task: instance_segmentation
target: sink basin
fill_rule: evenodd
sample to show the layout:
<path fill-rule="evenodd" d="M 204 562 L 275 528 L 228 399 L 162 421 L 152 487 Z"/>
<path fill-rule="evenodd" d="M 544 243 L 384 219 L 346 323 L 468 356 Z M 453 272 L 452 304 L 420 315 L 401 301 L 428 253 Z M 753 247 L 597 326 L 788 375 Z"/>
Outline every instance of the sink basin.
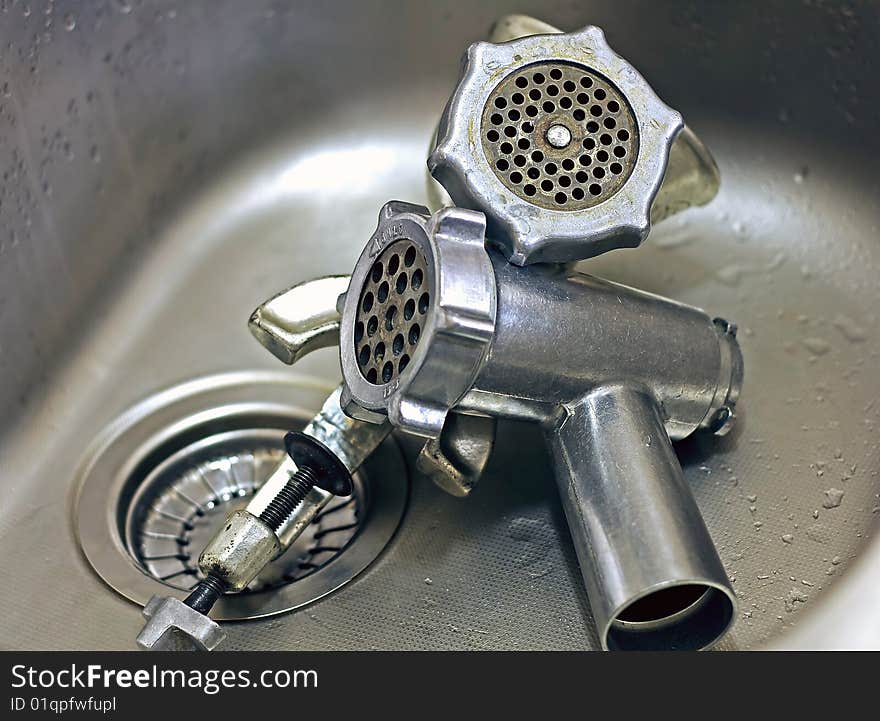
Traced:
<path fill-rule="evenodd" d="M 329 392 L 340 380 L 335 351 L 322 349 L 288 370 L 250 338 L 246 324 L 252 309 L 279 290 L 314 276 L 349 272 L 388 198 L 425 203 L 427 146 L 468 43 L 485 37 L 494 19 L 520 9 L 512 2 L 352 3 L 337 5 L 122 0 L 105 6 L 35 2 L 4 7 L 0 31 L 0 359 L 0 545 L 8 551 L 0 561 L 0 649 L 130 649 L 142 622 L 140 607 L 106 586 L 80 550 L 74 518 L 83 460 L 104 432 L 144 399 L 193 379 L 284 373 Z M 723 185 L 714 202 L 659 224 L 641 249 L 612 252 L 582 264 L 588 272 L 693 304 L 737 322 L 747 370 L 736 430 L 723 438 L 690 438 L 676 448 L 739 599 L 739 616 L 720 649 L 880 647 L 880 372 L 880 189 L 875 169 L 880 111 L 874 68 L 880 60 L 880 8 L 773 3 L 759 7 L 599 0 L 580 4 L 546 2 L 535 14 L 564 30 L 595 23 L 714 151 Z M 410 468 L 410 500 L 398 530 L 371 565 L 345 586 L 294 612 L 228 625 L 229 649 L 590 649 L 598 645 L 577 564 L 540 435 L 528 425 L 505 424 L 486 475 L 469 499 L 452 499 Z M 417 447 L 402 441 L 410 461 Z"/>

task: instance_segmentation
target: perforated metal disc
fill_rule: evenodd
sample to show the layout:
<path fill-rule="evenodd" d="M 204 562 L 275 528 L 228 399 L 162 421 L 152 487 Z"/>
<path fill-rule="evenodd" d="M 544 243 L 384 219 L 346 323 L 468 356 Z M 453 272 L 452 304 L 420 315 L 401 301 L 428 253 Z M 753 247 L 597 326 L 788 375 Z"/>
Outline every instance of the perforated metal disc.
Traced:
<path fill-rule="evenodd" d="M 427 273 L 426 260 L 420 249 L 409 240 L 399 240 L 388 246 L 376 260 L 361 291 L 354 334 L 355 351 L 360 372 L 369 383 L 383 386 L 398 377 L 408 365 L 421 337 L 430 301 L 430 290 L 426 284 Z"/>
<path fill-rule="evenodd" d="M 571 211 L 592 207 L 613 196 L 631 175 L 638 152 L 638 130 L 632 110 L 622 93 L 608 80 L 584 66 L 560 62 L 542 62 L 530 65 L 507 76 L 494 88 L 483 109 L 481 127 L 482 146 L 487 159 L 501 182 L 523 200 L 544 208 Z"/>

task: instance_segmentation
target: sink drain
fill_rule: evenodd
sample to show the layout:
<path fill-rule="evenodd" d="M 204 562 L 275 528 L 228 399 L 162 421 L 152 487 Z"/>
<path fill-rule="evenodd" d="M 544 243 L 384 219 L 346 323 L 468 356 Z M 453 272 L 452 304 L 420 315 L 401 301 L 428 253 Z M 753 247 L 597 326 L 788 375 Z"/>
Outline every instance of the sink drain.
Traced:
<path fill-rule="evenodd" d="M 186 384 L 140 404 L 111 426 L 94 445 L 82 466 L 76 521 L 80 544 L 91 565 L 112 588 L 142 605 L 154 594 L 167 594 L 171 588 L 184 594 L 201 579 L 197 556 L 230 512 L 244 507 L 285 457 L 283 437 L 287 430 L 303 428 L 331 389 L 270 374 L 232 374 Z M 309 603 L 343 585 L 369 565 L 392 537 L 403 515 L 409 488 L 405 465 L 393 438 L 383 444 L 354 476 L 353 495 L 331 502 L 282 556 L 271 563 L 243 593 L 222 598 L 211 615 L 226 620 L 254 618 L 284 612 Z M 371 478 L 382 477 L 382 483 L 372 483 Z"/>
<path fill-rule="evenodd" d="M 219 525 L 231 512 L 244 508 L 285 457 L 283 442 L 284 430 L 247 429 L 214 435 L 183 449 L 161 464 L 142 481 L 128 511 L 126 534 L 129 552 L 152 577 L 187 592 L 202 576 L 198 568 L 198 555 L 214 535 Z M 244 592 L 270 590 L 295 581 L 324 566 L 345 549 L 358 532 L 366 503 L 363 479 L 356 476 L 353 495 L 328 506 L 307 528 L 285 554 L 268 566 Z"/>

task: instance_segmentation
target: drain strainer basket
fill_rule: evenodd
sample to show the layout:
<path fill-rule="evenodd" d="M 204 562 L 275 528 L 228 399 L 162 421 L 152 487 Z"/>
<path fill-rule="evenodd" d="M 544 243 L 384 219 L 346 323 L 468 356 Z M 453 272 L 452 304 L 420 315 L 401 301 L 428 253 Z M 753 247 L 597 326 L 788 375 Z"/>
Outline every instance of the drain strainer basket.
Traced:
<path fill-rule="evenodd" d="M 270 374 L 231 374 L 193 382 L 158 395 L 128 412 L 97 440 L 82 466 L 75 520 L 80 544 L 93 569 L 114 589 L 142 606 L 153 594 L 168 595 L 169 591 L 185 595 L 201 578 L 197 563 L 199 553 L 230 512 L 244 507 L 285 457 L 283 437 L 287 430 L 304 428 L 331 389 L 309 382 L 300 382 Z M 321 597 L 350 581 L 376 558 L 397 529 L 405 508 L 409 488 L 405 465 L 394 439 L 387 440 L 353 477 L 353 495 L 331 501 L 283 555 L 271 563 L 243 593 L 223 597 L 211 615 L 221 621 L 254 618 L 289 611 Z M 370 480 L 381 475 L 382 484 Z"/>
<path fill-rule="evenodd" d="M 284 431 L 272 428 L 246 428 L 215 434 L 179 450 L 144 476 L 128 506 L 125 528 L 125 539 L 130 554 L 149 575 L 182 591 L 189 591 L 203 576 L 198 568 L 198 555 L 212 538 L 218 527 L 231 512 L 244 508 L 285 457 L 283 442 Z M 324 566 L 345 550 L 359 531 L 368 505 L 367 490 L 363 477 L 356 474 L 353 494 L 330 504 L 314 520 L 283 555 L 266 567 L 243 592 L 249 593 L 273 590 L 300 579 Z"/>

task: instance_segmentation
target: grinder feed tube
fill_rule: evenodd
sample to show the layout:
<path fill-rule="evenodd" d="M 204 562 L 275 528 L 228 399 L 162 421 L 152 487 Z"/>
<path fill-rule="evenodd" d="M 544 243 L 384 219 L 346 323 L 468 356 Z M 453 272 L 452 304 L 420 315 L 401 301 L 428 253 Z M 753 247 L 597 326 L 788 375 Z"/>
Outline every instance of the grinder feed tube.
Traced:
<path fill-rule="evenodd" d="M 553 455 L 555 471 L 604 649 L 703 648 L 724 634 L 734 616 L 735 596 L 669 443 L 702 428 L 721 433 L 730 425 L 742 378 L 742 361 L 733 326 L 692 307 L 580 273 L 561 265 L 513 266 L 497 250 L 484 247 L 482 214 L 448 207 L 432 215 L 423 207 L 394 202 L 382 208 L 378 226 L 354 269 L 342 314 L 340 349 L 344 380 L 341 407 L 352 417 L 379 422 L 387 420 L 405 431 L 433 439 L 442 431 L 449 411 L 540 422 Z M 387 281 L 389 266 L 399 284 L 378 304 L 375 289 Z M 390 346 L 369 328 L 381 317 L 389 322 Z M 407 266 L 423 271 L 414 293 Z"/>

